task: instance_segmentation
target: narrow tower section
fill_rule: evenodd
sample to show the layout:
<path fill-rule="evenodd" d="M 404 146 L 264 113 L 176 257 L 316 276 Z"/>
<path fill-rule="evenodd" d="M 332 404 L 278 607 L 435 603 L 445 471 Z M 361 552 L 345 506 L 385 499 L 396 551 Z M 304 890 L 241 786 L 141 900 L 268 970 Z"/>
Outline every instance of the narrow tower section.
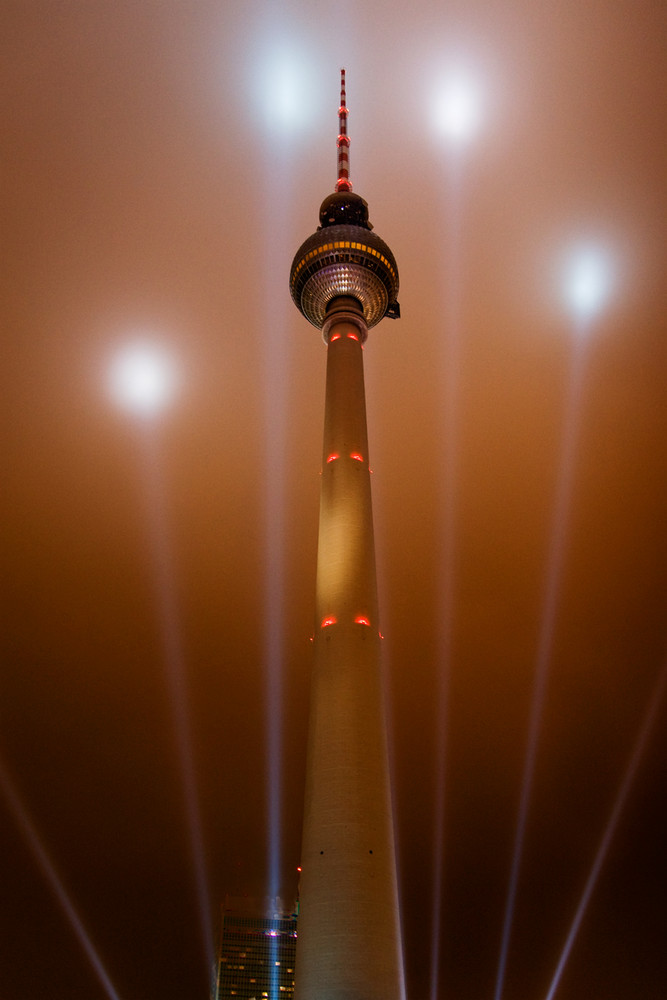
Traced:
<path fill-rule="evenodd" d="M 336 187 L 337 192 L 352 190 L 350 180 L 349 154 L 350 140 L 347 133 L 347 123 L 348 111 L 346 103 L 345 70 L 341 69 L 341 96 L 339 110 L 339 134 L 337 139 L 338 155 L 338 176 Z"/>
<path fill-rule="evenodd" d="M 381 671 L 380 641 L 362 350 L 369 329 L 385 316 L 398 317 L 398 274 L 394 257 L 385 243 L 371 232 L 367 203 L 350 189 L 345 85 L 342 75 L 337 191 L 324 200 L 320 210 L 320 228 L 296 252 L 289 282 L 293 299 L 304 316 L 321 331 L 328 350 L 316 593 L 316 615 L 302 855 L 301 899 L 296 976 L 296 1000 L 402 1000 L 404 994 L 392 814 Z"/>

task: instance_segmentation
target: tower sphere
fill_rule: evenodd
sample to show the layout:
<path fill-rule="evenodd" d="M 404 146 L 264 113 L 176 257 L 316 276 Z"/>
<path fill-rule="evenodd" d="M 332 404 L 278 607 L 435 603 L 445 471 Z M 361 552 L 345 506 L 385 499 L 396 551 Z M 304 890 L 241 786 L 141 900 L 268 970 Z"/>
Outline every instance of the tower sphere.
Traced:
<path fill-rule="evenodd" d="M 345 88 L 345 71 L 341 69 L 341 98 L 339 110 L 339 134 L 337 140 L 338 178 L 334 192 L 323 201 L 319 211 L 320 227 L 301 246 L 294 257 L 290 274 L 290 291 L 297 308 L 317 329 L 322 329 L 330 302 L 341 297 L 350 297 L 359 302 L 367 328 L 372 327 L 384 317 L 399 318 L 400 309 L 397 299 L 399 280 L 395 258 L 384 241 L 371 232 L 367 202 L 352 191 L 349 175 L 349 155 L 350 141 L 347 131 L 347 115 Z"/>
<path fill-rule="evenodd" d="M 384 241 L 369 230 L 367 203 L 349 191 L 329 196 L 323 203 L 320 212 L 321 227 L 301 245 L 293 260 L 290 276 L 290 289 L 293 300 L 304 316 L 320 330 L 323 326 L 328 305 L 335 297 L 348 296 L 355 298 L 361 306 L 367 326 L 372 327 L 385 316 L 396 318 L 401 314 L 397 298 L 399 284 L 398 271 L 394 256 Z"/>

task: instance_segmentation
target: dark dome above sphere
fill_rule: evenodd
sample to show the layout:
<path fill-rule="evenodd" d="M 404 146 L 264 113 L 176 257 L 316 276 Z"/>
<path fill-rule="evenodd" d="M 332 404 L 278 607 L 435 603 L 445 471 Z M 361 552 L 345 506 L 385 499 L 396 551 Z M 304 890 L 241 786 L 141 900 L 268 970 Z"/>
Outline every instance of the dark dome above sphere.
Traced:
<path fill-rule="evenodd" d="M 342 296 L 355 298 L 361 305 L 367 326 L 372 327 L 385 316 L 396 318 L 401 314 L 397 300 L 399 284 L 397 265 L 391 250 L 381 238 L 359 225 L 331 225 L 320 229 L 305 241 L 295 255 L 290 274 L 290 289 L 293 300 L 304 316 L 319 329 L 324 325 L 328 305 L 335 298 Z"/>
<path fill-rule="evenodd" d="M 323 202 L 319 211 L 320 228 L 336 225 L 356 225 L 369 230 L 373 228 L 368 219 L 368 204 L 364 199 L 350 191 L 342 191 L 329 195 Z"/>

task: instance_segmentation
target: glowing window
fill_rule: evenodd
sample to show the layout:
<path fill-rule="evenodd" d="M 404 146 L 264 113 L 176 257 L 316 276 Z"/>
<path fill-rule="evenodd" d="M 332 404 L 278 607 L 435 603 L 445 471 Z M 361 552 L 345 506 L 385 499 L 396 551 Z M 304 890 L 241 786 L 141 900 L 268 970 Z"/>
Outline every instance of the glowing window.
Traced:
<path fill-rule="evenodd" d="M 335 624 L 337 620 L 335 616 L 329 616 L 324 618 L 322 622 L 322 628 Z"/>

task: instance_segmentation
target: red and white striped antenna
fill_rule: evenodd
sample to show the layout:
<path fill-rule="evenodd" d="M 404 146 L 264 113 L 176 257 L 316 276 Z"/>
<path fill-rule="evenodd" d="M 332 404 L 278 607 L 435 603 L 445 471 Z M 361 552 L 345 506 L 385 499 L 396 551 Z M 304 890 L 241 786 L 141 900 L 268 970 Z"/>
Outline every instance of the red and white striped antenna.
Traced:
<path fill-rule="evenodd" d="M 350 139 L 347 133 L 347 122 L 348 110 L 346 104 L 345 77 L 345 69 L 341 69 L 341 92 L 339 112 L 339 134 L 337 140 L 337 149 L 338 177 L 335 189 L 338 192 L 351 191 L 352 187 L 349 177 L 349 153 Z"/>

